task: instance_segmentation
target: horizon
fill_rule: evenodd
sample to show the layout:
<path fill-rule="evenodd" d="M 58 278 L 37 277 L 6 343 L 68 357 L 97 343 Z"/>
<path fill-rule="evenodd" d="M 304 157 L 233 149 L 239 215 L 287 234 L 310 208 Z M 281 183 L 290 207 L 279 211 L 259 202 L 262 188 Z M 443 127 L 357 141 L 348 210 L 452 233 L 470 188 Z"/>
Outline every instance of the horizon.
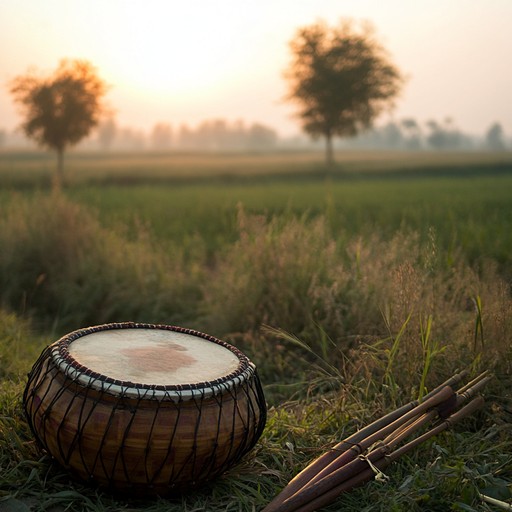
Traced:
<path fill-rule="evenodd" d="M 374 25 L 377 37 L 407 80 L 392 112 L 378 117 L 377 125 L 412 117 L 421 125 L 433 119 L 441 123 L 449 117 L 457 129 L 474 136 L 481 135 L 496 121 L 502 125 L 507 139 L 512 131 L 512 102 L 507 101 L 512 87 L 512 71 L 503 65 L 503 57 L 512 51 L 512 38 L 507 37 L 508 20 L 512 20 L 512 4 L 502 0 L 464 2 L 455 0 L 448 5 L 438 0 L 429 3 L 428 9 L 394 0 L 383 6 L 373 0 L 340 2 L 325 0 L 316 2 L 281 0 L 277 6 L 267 1 L 254 5 L 245 5 L 229 0 L 222 0 L 214 4 L 196 0 L 181 6 L 155 0 L 151 2 L 113 0 L 106 4 L 96 0 L 86 3 L 67 3 L 63 0 L 50 0 L 43 4 L 30 0 L 22 3 L 6 0 L 0 4 L 0 44 L 10 51 L 0 54 L 0 129 L 12 131 L 21 121 L 6 85 L 8 81 L 34 67 L 42 73 L 52 72 L 62 58 L 78 58 L 90 61 L 110 87 L 106 102 L 116 111 L 116 124 L 149 132 L 158 123 L 168 123 L 176 130 L 182 123 L 194 128 L 204 121 L 222 118 L 230 123 L 242 119 L 247 125 L 259 123 L 274 129 L 283 139 L 301 134 L 300 123 L 293 118 L 294 106 L 282 101 L 288 87 L 282 75 L 290 59 L 287 45 L 298 28 L 322 19 L 332 26 L 343 17 L 369 21 Z"/>

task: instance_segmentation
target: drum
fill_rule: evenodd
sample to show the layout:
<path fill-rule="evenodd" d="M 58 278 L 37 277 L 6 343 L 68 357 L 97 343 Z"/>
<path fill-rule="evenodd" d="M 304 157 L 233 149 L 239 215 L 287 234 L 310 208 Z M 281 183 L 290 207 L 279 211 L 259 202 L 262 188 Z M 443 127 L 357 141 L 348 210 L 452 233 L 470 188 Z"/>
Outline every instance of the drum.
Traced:
<path fill-rule="evenodd" d="M 266 418 L 266 407 L 263 392 L 254 364 L 238 349 L 216 338 L 193 330 L 170 326 L 149 324 L 117 323 L 86 328 L 70 333 L 45 349 L 30 371 L 23 398 L 23 405 L 30 427 L 41 446 L 62 465 L 81 479 L 115 491 L 128 491 L 140 495 L 163 495 L 190 490 L 219 475 L 239 461 L 255 444 L 263 430 Z"/>

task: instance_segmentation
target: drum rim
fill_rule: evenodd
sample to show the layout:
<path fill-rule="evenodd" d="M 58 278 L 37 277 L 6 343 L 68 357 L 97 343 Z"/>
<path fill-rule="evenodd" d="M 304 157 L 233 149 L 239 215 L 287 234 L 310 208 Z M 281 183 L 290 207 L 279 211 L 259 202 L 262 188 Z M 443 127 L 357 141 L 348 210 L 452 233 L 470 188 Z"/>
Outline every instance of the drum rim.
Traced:
<path fill-rule="evenodd" d="M 255 366 L 244 353 L 234 346 L 211 335 L 192 329 L 172 325 L 134 322 L 117 322 L 87 327 L 76 330 L 62 337 L 50 346 L 50 357 L 60 370 L 68 377 L 87 387 L 118 396 L 125 396 L 130 398 L 180 401 L 192 399 L 196 397 L 203 398 L 221 393 L 238 386 L 252 378 L 255 372 Z M 69 349 L 70 344 L 80 338 L 97 332 L 121 329 L 145 329 L 164 330 L 186 334 L 198 337 L 217 344 L 231 351 L 238 358 L 239 364 L 235 370 L 224 376 L 213 380 L 187 384 L 172 384 L 168 385 L 152 384 L 145 384 L 115 379 L 97 372 L 81 364 L 70 354 Z"/>

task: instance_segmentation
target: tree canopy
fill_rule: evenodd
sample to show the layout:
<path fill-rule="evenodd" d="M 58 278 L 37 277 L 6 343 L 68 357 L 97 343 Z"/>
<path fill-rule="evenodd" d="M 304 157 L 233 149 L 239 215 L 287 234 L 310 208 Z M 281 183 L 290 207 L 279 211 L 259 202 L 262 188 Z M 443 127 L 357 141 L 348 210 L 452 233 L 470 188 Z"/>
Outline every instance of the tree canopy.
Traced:
<path fill-rule="evenodd" d="M 77 143 L 90 133 L 91 129 L 97 125 L 105 108 L 102 101 L 107 89 L 105 82 L 99 78 L 94 67 L 88 61 L 76 60 L 62 60 L 57 68 L 50 76 L 42 77 L 33 72 L 15 78 L 11 84 L 10 90 L 15 100 L 20 106 L 24 121 L 21 126 L 25 134 L 40 145 L 56 151 L 58 156 L 58 163 L 54 180 L 54 186 L 59 189 L 62 183 L 63 163 L 63 153 L 68 147 Z"/>
<path fill-rule="evenodd" d="M 504 139 L 504 132 L 503 128 L 501 124 L 495 121 L 489 128 L 486 133 L 485 137 L 488 148 L 495 151 L 501 151 L 505 149 L 506 145 Z"/>
<path fill-rule="evenodd" d="M 314 136 L 325 136 L 327 145 L 327 160 L 332 163 L 332 137 L 337 136 L 353 136 L 362 130 L 370 127 L 373 121 L 386 107 L 390 106 L 393 99 L 399 92 L 402 82 L 401 74 L 392 63 L 386 51 L 375 38 L 374 31 L 369 24 L 362 25 L 358 31 L 352 20 L 342 20 L 337 27 L 330 28 L 323 22 L 300 28 L 290 43 L 292 61 L 285 73 L 290 89 L 287 99 L 296 102 L 299 106 L 298 115 L 306 132 Z"/>

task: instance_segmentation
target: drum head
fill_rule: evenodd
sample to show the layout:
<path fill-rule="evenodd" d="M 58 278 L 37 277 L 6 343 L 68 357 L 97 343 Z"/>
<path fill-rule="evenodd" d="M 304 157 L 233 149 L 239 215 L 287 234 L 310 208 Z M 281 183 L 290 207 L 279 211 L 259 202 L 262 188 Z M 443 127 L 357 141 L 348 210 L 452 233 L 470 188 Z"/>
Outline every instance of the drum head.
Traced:
<path fill-rule="evenodd" d="M 73 342 L 69 348 L 69 354 L 80 364 L 96 372 L 114 379 L 149 385 L 182 385 L 214 381 L 235 371 L 239 364 L 239 359 L 234 353 L 222 346 L 197 336 L 174 331 L 159 329 L 119 329 L 92 333 Z"/>
<path fill-rule="evenodd" d="M 143 393 L 160 398 L 176 392 L 178 399 L 187 399 L 196 394 L 214 394 L 220 389 L 237 385 L 254 372 L 254 367 L 244 355 L 234 347 L 211 336 L 195 331 L 177 327 L 147 324 L 120 323 L 93 327 L 76 331 L 58 341 L 53 347 L 52 357 L 65 374 L 84 385 L 116 394 L 126 394 L 130 396 L 139 396 Z"/>

